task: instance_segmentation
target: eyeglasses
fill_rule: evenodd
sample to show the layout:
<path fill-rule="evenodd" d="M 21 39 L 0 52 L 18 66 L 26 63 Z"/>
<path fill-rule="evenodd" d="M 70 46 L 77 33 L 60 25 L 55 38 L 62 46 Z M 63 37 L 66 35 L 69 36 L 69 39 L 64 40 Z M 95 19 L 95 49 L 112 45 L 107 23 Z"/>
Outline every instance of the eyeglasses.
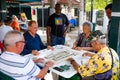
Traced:
<path fill-rule="evenodd" d="M 19 41 L 15 43 L 21 42 L 22 43 L 26 43 L 26 41 Z"/>

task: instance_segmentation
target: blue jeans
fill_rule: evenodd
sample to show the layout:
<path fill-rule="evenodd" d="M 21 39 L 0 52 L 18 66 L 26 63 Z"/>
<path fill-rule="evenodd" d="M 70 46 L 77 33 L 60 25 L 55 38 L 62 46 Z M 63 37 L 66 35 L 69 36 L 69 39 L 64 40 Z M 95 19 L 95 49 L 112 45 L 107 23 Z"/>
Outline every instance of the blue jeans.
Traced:
<path fill-rule="evenodd" d="M 59 37 L 52 35 L 51 36 L 51 44 L 52 46 L 59 45 L 64 45 L 65 43 L 65 37 Z"/>

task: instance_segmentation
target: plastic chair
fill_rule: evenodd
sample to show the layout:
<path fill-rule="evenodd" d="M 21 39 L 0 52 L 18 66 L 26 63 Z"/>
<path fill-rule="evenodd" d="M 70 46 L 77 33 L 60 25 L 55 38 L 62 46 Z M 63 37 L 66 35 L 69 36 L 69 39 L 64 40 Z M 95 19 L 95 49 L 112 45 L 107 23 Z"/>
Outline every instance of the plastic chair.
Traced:
<path fill-rule="evenodd" d="M 7 75 L 0 71 L 0 80 L 15 80 L 15 79 Z"/>

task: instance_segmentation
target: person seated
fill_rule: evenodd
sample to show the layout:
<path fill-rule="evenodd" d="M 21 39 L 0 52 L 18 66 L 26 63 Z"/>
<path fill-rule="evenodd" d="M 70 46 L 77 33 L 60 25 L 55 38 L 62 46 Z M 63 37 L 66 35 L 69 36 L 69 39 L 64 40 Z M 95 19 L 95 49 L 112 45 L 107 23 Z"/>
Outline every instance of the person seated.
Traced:
<path fill-rule="evenodd" d="M 4 46 L 2 42 L 0 40 L 0 53 L 1 55 L 4 50 Z"/>
<path fill-rule="evenodd" d="M 51 68 L 54 64 L 54 63 L 50 61 L 46 62 L 46 64 L 43 69 L 41 69 L 28 57 L 21 56 L 20 54 L 22 51 L 24 47 L 25 43 L 24 37 L 23 36 L 20 32 L 16 31 L 9 31 L 6 35 L 4 39 L 4 43 L 6 50 L 6 51 L 1 54 L 0 59 L 0 71 L 12 77 L 16 80 L 41 80 L 41 78 L 42 78 L 46 75 L 49 68 L 50 66 Z"/>
<path fill-rule="evenodd" d="M 30 22 L 29 20 L 28 27 L 28 31 L 27 31 L 23 34 L 25 39 L 26 43 L 22 52 L 21 55 L 26 55 L 31 53 L 35 55 L 38 55 L 40 53 L 38 51 L 46 48 L 54 50 L 53 49 L 53 47 L 44 45 L 39 35 L 37 34 L 38 26 L 37 22 L 33 20 L 31 20 Z"/>
<path fill-rule="evenodd" d="M 67 61 L 69 61 L 77 71 L 83 79 L 81 80 L 119 80 L 119 58 L 116 52 L 114 52 L 116 51 L 106 45 L 106 36 L 98 30 L 98 31 L 94 33 L 98 33 L 100 34 L 95 34 L 88 39 L 91 41 L 91 44 L 93 48 L 97 53 L 96 54 L 92 54 L 88 52 L 83 54 L 83 56 L 87 56 L 90 57 L 90 58 L 87 63 L 82 65 L 78 65 L 74 59 L 72 58 L 67 59 Z"/>
<path fill-rule="evenodd" d="M 20 31 L 20 26 L 19 25 L 18 18 L 14 15 L 12 15 L 12 22 L 11 27 L 15 30 Z"/>
<path fill-rule="evenodd" d="M 28 31 L 28 20 L 25 13 L 23 12 L 21 13 L 20 14 L 20 21 L 19 19 L 20 27 L 21 29 L 26 31 L 27 29 Z"/>
<path fill-rule="evenodd" d="M 4 21 L 0 20 L 0 41 L 3 42 L 4 37 L 7 32 L 13 30 L 11 27 L 12 19 L 12 18 L 8 16 L 3 20 Z"/>
<path fill-rule="evenodd" d="M 78 38 L 73 44 L 73 45 L 72 49 L 79 50 L 92 50 L 92 48 L 90 44 L 90 41 L 87 41 L 87 40 L 91 34 L 93 27 L 92 23 L 88 21 L 87 21 L 83 23 L 83 33 L 79 34 Z"/>

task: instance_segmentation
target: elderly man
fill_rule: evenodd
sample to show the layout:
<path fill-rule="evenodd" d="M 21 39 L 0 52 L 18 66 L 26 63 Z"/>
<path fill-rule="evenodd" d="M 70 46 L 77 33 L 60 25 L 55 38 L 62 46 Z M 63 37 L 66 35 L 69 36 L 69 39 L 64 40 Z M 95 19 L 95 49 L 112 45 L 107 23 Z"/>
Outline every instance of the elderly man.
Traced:
<path fill-rule="evenodd" d="M 95 54 L 85 53 L 84 56 L 88 56 L 91 57 L 87 64 L 81 65 L 80 66 L 76 63 L 74 59 L 70 58 L 67 60 L 70 61 L 73 66 L 79 73 L 83 79 L 84 80 L 119 80 L 118 76 L 119 74 L 119 59 L 117 53 L 111 48 L 107 47 L 105 43 L 106 43 L 105 36 L 100 33 L 98 36 L 98 31 L 97 34 L 95 34 L 92 37 L 91 35 L 90 41 L 91 39 L 91 44 L 93 48 L 97 53 Z M 94 33 L 97 33 L 95 31 Z"/>
<path fill-rule="evenodd" d="M 42 41 L 39 35 L 37 34 L 38 26 L 37 22 L 33 20 L 31 20 L 30 22 L 29 20 L 28 27 L 28 31 L 27 31 L 23 34 L 26 42 L 25 46 L 23 50 L 22 55 L 30 54 L 31 53 L 36 55 L 40 53 L 38 51 L 46 48 L 50 49 L 54 49 L 50 46 L 45 46 Z"/>
<path fill-rule="evenodd" d="M 4 39 L 4 43 L 6 50 L 0 57 L 0 71 L 12 77 L 17 80 L 41 80 L 41 78 L 43 78 L 46 74 L 49 68 L 49 67 L 53 66 L 53 62 L 48 61 L 42 70 L 41 71 L 37 65 L 28 57 L 27 57 L 20 56 L 20 54 L 24 47 L 25 43 L 24 37 L 21 35 L 22 34 L 16 31 L 11 31 L 7 33 Z"/>

